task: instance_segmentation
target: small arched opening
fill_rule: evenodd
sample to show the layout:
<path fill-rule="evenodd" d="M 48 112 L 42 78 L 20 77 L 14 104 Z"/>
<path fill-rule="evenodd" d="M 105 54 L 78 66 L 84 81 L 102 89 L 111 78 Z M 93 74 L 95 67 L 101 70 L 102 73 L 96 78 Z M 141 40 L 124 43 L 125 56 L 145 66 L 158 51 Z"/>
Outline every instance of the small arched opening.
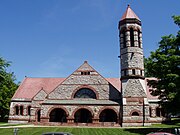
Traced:
<path fill-rule="evenodd" d="M 117 115 L 115 111 L 111 109 L 106 109 L 102 111 L 99 116 L 99 122 L 117 122 Z"/>
<path fill-rule="evenodd" d="M 92 123 L 92 115 L 90 111 L 86 109 L 82 108 L 83 109 L 79 109 L 78 112 L 77 110 L 74 116 L 75 120 L 74 118 L 74 122 L 79 123 Z"/>
<path fill-rule="evenodd" d="M 132 116 L 139 116 L 139 113 L 137 112 L 132 112 Z"/>
<path fill-rule="evenodd" d="M 66 123 L 67 121 L 67 115 L 65 111 L 62 109 L 60 108 L 56 108 L 51 111 L 49 117 L 50 115 L 49 122 L 59 122 Z"/>

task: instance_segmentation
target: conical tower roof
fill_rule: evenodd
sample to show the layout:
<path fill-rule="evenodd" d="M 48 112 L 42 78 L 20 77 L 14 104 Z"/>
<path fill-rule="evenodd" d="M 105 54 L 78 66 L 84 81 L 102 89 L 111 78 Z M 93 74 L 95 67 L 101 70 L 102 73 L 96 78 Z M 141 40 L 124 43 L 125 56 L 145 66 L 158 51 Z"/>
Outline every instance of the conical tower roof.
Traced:
<path fill-rule="evenodd" d="M 129 4 L 128 6 L 125 13 L 123 15 L 121 19 L 119 20 L 121 21 L 127 19 L 136 19 L 140 21 L 139 17 L 137 16 L 131 8 Z"/>

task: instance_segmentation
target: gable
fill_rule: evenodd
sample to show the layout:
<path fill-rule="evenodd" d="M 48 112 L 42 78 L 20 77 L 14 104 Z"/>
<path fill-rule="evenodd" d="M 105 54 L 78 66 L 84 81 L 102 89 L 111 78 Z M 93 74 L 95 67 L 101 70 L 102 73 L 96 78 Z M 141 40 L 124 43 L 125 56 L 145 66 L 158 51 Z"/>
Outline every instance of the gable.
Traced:
<path fill-rule="evenodd" d="M 53 99 L 62 99 L 66 98 L 67 99 L 71 99 L 74 91 L 75 90 L 79 89 L 79 88 L 88 86 L 93 88 L 96 91 L 102 91 L 102 93 L 98 92 L 101 95 L 102 95 L 104 91 L 104 95 L 106 93 L 103 98 L 108 98 L 109 94 L 107 94 L 107 92 L 109 92 L 109 82 L 103 77 L 94 69 L 85 61 L 81 66 L 68 77 L 53 91 L 48 95 L 48 98 Z"/>
<path fill-rule="evenodd" d="M 142 85 L 139 79 L 129 79 L 126 85 L 124 90 L 123 91 L 123 97 L 147 97 L 145 91 L 145 90 Z"/>
<path fill-rule="evenodd" d="M 33 100 L 35 100 L 38 101 L 36 100 L 40 101 L 44 100 L 46 98 L 47 94 L 44 90 L 40 90 L 33 98 Z"/>

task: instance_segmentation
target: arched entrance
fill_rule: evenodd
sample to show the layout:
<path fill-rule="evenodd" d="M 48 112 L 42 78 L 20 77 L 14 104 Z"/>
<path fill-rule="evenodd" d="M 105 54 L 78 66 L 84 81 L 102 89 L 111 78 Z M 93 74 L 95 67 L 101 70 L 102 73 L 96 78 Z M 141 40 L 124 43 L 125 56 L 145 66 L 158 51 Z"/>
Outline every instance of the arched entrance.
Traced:
<path fill-rule="evenodd" d="M 106 109 L 102 111 L 99 116 L 99 122 L 117 122 L 117 115 L 115 111 L 111 109 Z"/>
<path fill-rule="evenodd" d="M 86 109 L 82 108 L 84 109 L 80 109 L 75 113 L 74 118 L 75 116 L 74 122 L 79 123 L 92 123 L 92 115 L 90 111 Z"/>
<path fill-rule="evenodd" d="M 60 108 L 56 108 L 51 111 L 49 116 L 50 116 L 49 122 L 67 122 L 67 117 L 66 119 L 67 115 L 66 112 L 64 110 Z"/>

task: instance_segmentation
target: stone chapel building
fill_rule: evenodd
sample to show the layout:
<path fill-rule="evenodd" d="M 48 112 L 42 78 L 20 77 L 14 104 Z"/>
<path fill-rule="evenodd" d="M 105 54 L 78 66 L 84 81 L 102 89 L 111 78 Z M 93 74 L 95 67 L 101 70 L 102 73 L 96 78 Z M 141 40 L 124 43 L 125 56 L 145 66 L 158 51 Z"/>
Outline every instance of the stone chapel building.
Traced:
<path fill-rule="evenodd" d="M 47 125 L 61 125 L 108 126 L 134 126 L 149 125 L 156 122 L 161 122 L 164 114 L 159 104 L 159 98 L 151 95 L 150 89 L 147 84 L 147 79 L 156 79 L 154 78 L 145 78 L 144 75 L 143 49 L 142 44 L 142 36 L 141 21 L 137 15 L 132 10 L 129 5 L 126 11 L 120 20 L 118 28 L 119 30 L 120 44 L 121 78 L 106 78 L 101 75 L 92 67 L 86 61 L 76 70 L 66 78 L 32 78 L 26 77 L 21 84 L 12 98 L 10 107 L 9 120 L 10 123 L 31 123 Z"/>

